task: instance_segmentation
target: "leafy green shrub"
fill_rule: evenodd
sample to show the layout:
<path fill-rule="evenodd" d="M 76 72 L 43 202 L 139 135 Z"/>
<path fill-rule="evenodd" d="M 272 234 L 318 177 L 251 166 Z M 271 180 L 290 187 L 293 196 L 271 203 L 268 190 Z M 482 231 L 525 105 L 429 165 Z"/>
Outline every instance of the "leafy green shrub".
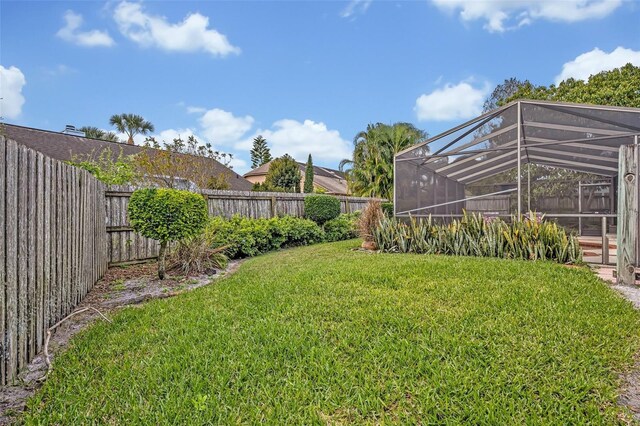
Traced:
<path fill-rule="evenodd" d="M 338 241 L 355 238 L 358 236 L 358 221 L 360 217 L 360 211 L 349 214 L 342 214 L 336 218 L 328 221 L 324 223 L 323 227 L 325 234 L 325 241 L 329 242 Z"/>
<path fill-rule="evenodd" d="M 282 247 L 289 247 L 307 245 L 322 242 L 326 239 L 323 230 L 313 221 L 306 219 L 298 218 L 291 216 L 282 216 L 284 217 L 270 219 L 275 225 L 275 234 L 280 236 L 283 240 Z"/>
<path fill-rule="evenodd" d="M 197 236 L 203 229 L 207 222 L 207 203 L 201 195 L 187 191 L 161 188 L 148 188 L 134 191 L 129 201 L 128 212 L 130 225 L 135 231 L 148 238 L 160 241 L 160 247 L 158 267 L 158 275 L 160 279 L 164 279 L 165 269 L 165 254 L 168 241 L 176 241 Z"/>
<path fill-rule="evenodd" d="M 324 241 L 324 232 L 314 221 L 287 216 L 268 219 L 253 219 L 235 216 L 230 219 L 215 217 L 211 218 L 206 231 L 214 236 L 212 242 L 217 246 L 227 246 L 226 253 L 231 258 L 249 257 L 285 247 L 308 245 Z"/>
<path fill-rule="evenodd" d="M 73 166 L 81 168 L 91 173 L 99 180 L 109 185 L 120 185 L 134 183 L 139 177 L 136 172 L 134 163 L 131 157 L 124 155 L 121 148 L 117 158 L 112 152 L 110 148 L 105 148 L 97 157 L 93 153 L 79 156 L 75 155 L 67 163 Z"/>
<path fill-rule="evenodd" d="M 283 188 L 287 192 L 300 193 L 300 187 L 301 175 L 299 165 L 292 157 L 287 154 L 283 156 L 275 159 L 270 162 L 269 169 L 265 177 L 265 183 L 268 187 L 277 188 Z"/>
<path fill-rule="evenodd" d="M 390 218 L 394 216 L 394 207 L 393 202 L 385 202 L 380 204 L 383 212 L 385 216 Z"/>
<path fill-rule="evenodd" d="M 310 219 L 319 224 L 322 224 L 329 220 L 334 219 L 340 215 L 340 200 L 336 197 L 325 195 L 310 195 L 305 197 L 304 202 L 305 216 Z"/>
<path fill-rule="evenodd" d="M 569 263 L 574 264 L 582 262 L 582 254 L 577 238 L 568 233 L 554 222 L 545 221 L 539 218 L 532 212 L 527 216 L 519 218 L 513 217 L 510 224 L 498 218 L 483 218 L 481 214 L 469 214 L 465 212 L 461 220 L 453 220 L 447 224 L 435 224 L 431 218 L 419 221 L 413 219 L 407 224 L 392 218 L 383 218 L 373 233 L 373 239 L 379 249 L 386 252 L 416 253 L 490 257 L 531 260 L 552 260 L 559 263 Z"/>
<path fill-rule="evenodd" d="M 262 183 L 254 183 L 252 187 L 252 191 L 257 192 L 287 192 L 284 188 L 276 187 L 275 187 L 270 184 L 266 182 Z"/>

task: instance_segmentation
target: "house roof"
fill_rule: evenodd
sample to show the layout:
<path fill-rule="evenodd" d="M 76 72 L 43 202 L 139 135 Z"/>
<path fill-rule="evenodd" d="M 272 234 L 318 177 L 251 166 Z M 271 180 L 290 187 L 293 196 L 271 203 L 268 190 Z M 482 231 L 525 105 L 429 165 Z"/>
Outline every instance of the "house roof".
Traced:
<path fill-rule="evenodd" d="M 62 161 L 69 161 L 75 156 L 96 156 L 106 149 L 111 149 L 115 157 L 121 152 L 125 155 L 134 155 L 142 151 L 145 147 L 123 143 L 94 139 L 57 132 L 26 127 L 9 124 L 3 124 L 1 131 L 6 137 L 55 159 Z M 212 176 L 223 174 L 227 176 L 227 180 L 232 190 L 251 190 L 252 184 L 244 178 L 219 162 L 212 159 L 206 159 L 210 164 L 209 170 Z"/>
<path fill-rule="evenodd" d="M 270 161 L 248 172 L 243 175 L 244 177 L 259 176 L 266 175 L 269 169 L 271 161 Z"/>
<path fill-rule="evenodd" d="M 345 174 L 341 171 L 314 165 L 314 184 L 323 188 L 329 193 L 338 194 L 348 194 L 347 182 Z M 244 177 L 261 176 L 266 175 L 270 167 L 271 162 L 268 162 L 257 168 L 250 171 L 244 175 Z M 306 171 L 306 163 L 297 162 L 303 175 Z"/>

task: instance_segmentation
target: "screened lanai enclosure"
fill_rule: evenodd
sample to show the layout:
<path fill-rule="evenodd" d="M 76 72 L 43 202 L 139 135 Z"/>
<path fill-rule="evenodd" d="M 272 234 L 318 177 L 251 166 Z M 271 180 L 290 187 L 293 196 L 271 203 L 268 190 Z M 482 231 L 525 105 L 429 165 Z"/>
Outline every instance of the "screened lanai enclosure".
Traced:
<path fill-rule="evenodd" d="M 640 134 L 640 109 L 604 106 L 520 100 L 491 111 L 397 154 L 395 158 L 394 208 L 396 217 L 402 218 L 430 216 L 444 220 L 462 215 L 463 210 L 505 217 L 530 211 L 544 213 L 547 219 L 554 220 L 584 236 L 617 233 L 617 219 L 619 156 L 620 146 L 638 145 Z"/>

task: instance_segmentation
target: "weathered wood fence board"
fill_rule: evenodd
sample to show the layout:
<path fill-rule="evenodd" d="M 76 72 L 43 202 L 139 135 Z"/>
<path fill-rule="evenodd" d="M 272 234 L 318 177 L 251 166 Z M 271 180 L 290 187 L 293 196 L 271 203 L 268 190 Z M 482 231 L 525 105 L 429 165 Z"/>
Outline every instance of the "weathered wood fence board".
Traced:
<path fill-rule="evenodd" d="M 640 184 L 639 186 L 638 176 L 640 148 L 636 145 L 620 146 L 619 157 L 618 204 L 617 249 L 617 280 L 619 284 L 631 285 L 635 284 L 635 270 L 638 259 L 638 249 L 639 215 L 638 208 Z"/>
<path fill-rule="evenodd" d="M 465 202 L 465 209 L 469 212 L 489 212 L 503 214 L 509 214 L 510 210 L 510 195 L 500 195 L 496 196 L 467 200 Z"/>
<path fill-rule="evenodd" d="M 255 192 L 249 191 L 203 190 L 203 195 L 207 197 L 209 215 L 229 217 L 236 215 L 253 218 L 270 218 L 276 216 L 289 215 L 299 217 L 304 217 L 304 198 L 309 194 Z M 130 186 L 120 186 L 112 185 L 107 188 L 106 197 L 106 209 L 108 241 L 108 256 L 110 264 L 119 264 L 157 258 L 159 245 L 156 241 L 142 237 L 131 230 L 128 220 L 127 211 L 130 196 L 135 188 Z M 362 210 L 371 199 L 358 197 L 338 196 L 343 214 Z"/>
<path fill-rule="evenodd" d="M 0 339 L 0 385 L 14 382 L 19 372 L 42 348 L 46 331 L 53 324 L 71 312 L 107 269 L 105 198 L 105 186 L 87 172 L 52 159 L 0 136 L 0 248 Z"/>

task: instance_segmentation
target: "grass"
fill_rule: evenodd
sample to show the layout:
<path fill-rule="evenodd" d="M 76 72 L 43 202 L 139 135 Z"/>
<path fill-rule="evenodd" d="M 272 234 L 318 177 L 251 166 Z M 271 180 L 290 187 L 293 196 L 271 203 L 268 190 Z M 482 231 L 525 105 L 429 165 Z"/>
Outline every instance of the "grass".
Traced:
<path fill-rule="evenodd" d="M 277 252 L 246 261 L 235 274 L 193 292 L 118 313 L 113 324 L 99 322 L 73 340 L 70 349 L 56 359 L 54 373 L 28 405 L 26 424 L 72 424 L 80 418 L 89 423 L 126 424 L 389 424 L 615 424 L 627 415 L 616 403 L 619 373 L 629 364 L 640 345 L 640 316 L 623 300 L 588 271 L 548 263 L 472 258 L 378 254 L 349 251 L 359 243 L 348 241 Z"/>
<path fill-rule="evenodd" d="M 113 281 L 112 281 L 111 285 L 111 289 L 117 291 L 122 291 L 126 289 L 126 288 L 124 284 L 125 279 L 120 278 Z"/>

